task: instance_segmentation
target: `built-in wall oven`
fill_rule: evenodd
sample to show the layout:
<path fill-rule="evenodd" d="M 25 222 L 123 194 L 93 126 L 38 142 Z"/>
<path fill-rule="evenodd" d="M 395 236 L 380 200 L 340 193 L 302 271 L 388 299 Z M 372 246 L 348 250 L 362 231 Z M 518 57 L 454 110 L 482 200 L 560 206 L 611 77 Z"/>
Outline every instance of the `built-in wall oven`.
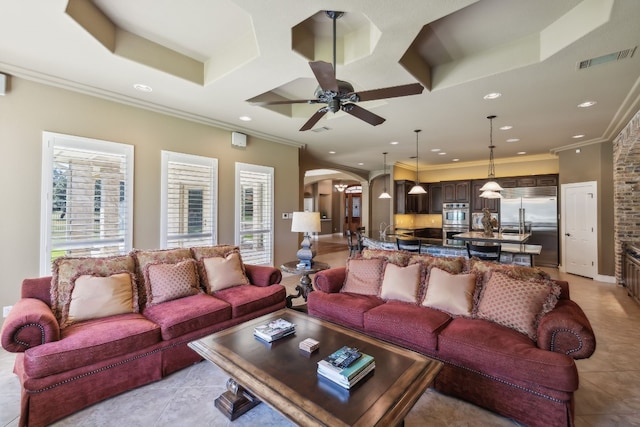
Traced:
<path fill-rule="evenodd" d="M 443 236 L 443 246 L 464 246 L 464 241 L 453 239 L 453 235 L 470 231 L 469 230 L 470 224 L 470 212 L 468 203 L 444 203 L 443 206 L 442 216 Z"/>

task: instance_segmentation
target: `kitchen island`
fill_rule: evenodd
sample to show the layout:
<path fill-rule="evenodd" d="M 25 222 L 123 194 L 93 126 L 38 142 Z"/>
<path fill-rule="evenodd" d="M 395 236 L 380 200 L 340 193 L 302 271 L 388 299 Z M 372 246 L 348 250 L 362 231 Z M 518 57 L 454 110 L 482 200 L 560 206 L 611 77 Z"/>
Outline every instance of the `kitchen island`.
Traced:
<path fill-rule="evenodd" d="M 441 240 L 430 238 L 421 238 L 398 233 L 390 235 L 384 235 L 377 239 L 363 236 L 363 247 L 367 247 L 371 249 L 397 250 L 397 238 L 416 239 L 421 241 L 420 248 L 420 253 L 435 256 L 468 256 L 465 243 L 461 240 L 459 245 L 451 246 L 443 246 Z M 540 254 L 541 246 L 516 243 L 503 243 L 501 252 L 500 263 L 513 264 L 527 266 L 534 266 L 534 256 Z"/>

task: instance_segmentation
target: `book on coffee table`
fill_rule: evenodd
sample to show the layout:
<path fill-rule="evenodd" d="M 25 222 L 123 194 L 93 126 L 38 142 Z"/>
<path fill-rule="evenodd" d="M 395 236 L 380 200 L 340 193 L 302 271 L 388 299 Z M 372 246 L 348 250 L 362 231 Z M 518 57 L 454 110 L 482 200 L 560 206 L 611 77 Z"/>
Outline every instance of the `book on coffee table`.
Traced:
<path fill-rule="evenodd" d="M 351 388 L 375 368 L 375 359 L 370 355 L 362 353 L 355 349 L 345 346 L 318 362 L 318 366 L 317 370 L 318 374 L 328 379 L 345 388 Z"/>
<path fill-rule="evenodd" d="M 267 342 L 271 342 L 289 335 L 295 333 L 295 324 L 287 321 L 281 318 L 279 318 L 266 324 L 258 326 L 254 329 L 254 336 Z"/>

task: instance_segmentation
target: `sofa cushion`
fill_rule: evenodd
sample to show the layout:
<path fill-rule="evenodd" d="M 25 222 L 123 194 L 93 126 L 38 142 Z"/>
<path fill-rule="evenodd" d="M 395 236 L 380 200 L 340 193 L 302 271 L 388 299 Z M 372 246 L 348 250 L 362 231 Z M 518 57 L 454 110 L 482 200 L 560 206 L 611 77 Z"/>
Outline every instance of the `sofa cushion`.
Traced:
<path fill-rule="evenodd" d="M 517 280 L 499 271 L 493 271 L 487 276 L 480 292 L 479 300 L 474 315 L 480 318 L 492 321 L 511 328 L 525 334 L 535 342 L 537 338 L 537 326 L 541 317 L 556 305 L 560 291 L 559 287 L 550 280 Z"/>
<path fill-rule="evenodd" d="M 131 353 L 160 342 L 161 338 L 159 326 L 138 313 L 128 313 L 75 323 L 62 330 L 60 340 L 31 348 L 25 352 L 24 361 L 24 367 L 27 374 L 32 377 L 39 378 L 74 369 L 112 358 Z"/>
<path fill-rule="evenodd" d="M 214 296 L 230 304 L 232 310 L 231 317 L 236 318 L 282 303 L 283 307 L 286 297 L 286 291 L 285 287 L 279 284 L 267 286 L 261 287 L 250 285 L 243 285 L 225 289 L 216 292 Z"/>
<path fill-rule="evenodd" d="M 385 269 L 380 292 L 380 297 L 385 300 L 395 300 L 407 302 L 416 303 L 417 299 L 422 272 L 422 264 L 415 264 L 404 267 L 398 266 L 392 263 L 387 263 Z"/>
<path fill-rule="evenodd" d="M 411 253 L 405 251 L 391 250 L 374 249 L 364 248 L 361 255 L 365 259 L 369 259 L 380 258 L 385 260 L 390 263 L 400 266 L 407 266 L 411 257 Z"/>
<path fill-rule="evenodd" d="M 312 292 L 308 294 L 307 303 L 307 308 L 310 315 L 338 323 L 339 324 L 355 328 L 362 331 L 364 327 L 364 313 L 373 308 L 385 303 L 382 299 L 374 295 L 366 295 L 350 293 L 334 293 Z"/>
<path fill-rule="evenodd" d="M 511 382 L 527 383 L 527 387 L 537 388 L 541 386 L 569 392 L 575 391 L 578 386 L 578 374 L 576 366 L 572 358 L 566 355 L 540 349 L 526 336 L 512 329 L 484 320 L 459 317 L 454 319 L 440 332 L 438 344 L 439 358 L 455 365 Z"/>
<path fill-rule="evenodd" d="M 147 297 L 147 306 L 151 306 L 175 299 L 181 298 L 199 293 L 201 290 L 198 278 L 196 263 L 194 259 L 186 259 L 175 264 L 155 263 L 150 263 L 145 266 L 144 271 L 145 282 Z"/>
<path fill-rule="evenodd" d="M 107 276 L 81 275 L 72 280 L 71 301 L 63 308 L 61 328 L 66 327 L 73 323 L 85 320 L 126 313 L 138 312 L 138 297 L 136 281 L 132 272 L 123 272 Z"/>
<path fill-rule="evenodd" d="M 463 257 L 438 257 L 426 254 L 413 254 L 409 260 L 409 264 L 413 264 L 419 262 L 424 264 L 425 268 L 429 269 L 432 267 L 436 267 L 453 274 L 461 273 L 465 269 L 466 263 L 466 259 Z"/>
<path fill-rule="evenodd" d="M 513 264 L 505 264 L 496 262 L 481 260 L 475 257 L 469 260 L 470 267 L 470 271 L 480 276 L 493 271 L 499 271 L 510 276 L 511 277 L 522 280 L 535 279 L 549 279 L 550 277 L 548 273 L 537 267 L 533 267 L 521 266 Z"/>
<path fill-rule="evenodd" d="M 476 276 L 473 274 L 451 274 L 434 266 L 430 271 L 425 296 L 421 305 L 445 311 L 453 315 L 471 316 L 472 312 L 476 284 Z"/>
<path fill-rule="evenodd" d="M 341 290 L 343 292 L 355 293 L 365 295 L 379 295 L 381 285 L 383 277 L 383 273 L 386 262 L 383 258 L 364 259 L 360 258 L 352 258 L 347 260 L 345 282 Z"/>
<path fill-rule="evenodd" d="M 391 301 L 373 308 L 364 313 L 364 330 L 378 337 L 415 350 L 429 354 L 433 354 L 437 351 L 438 332 L 451 320 L 450 316 L 443 312 L 399 301 Z"/>
<path fill-rule="evenodd" d="M 202 264 L 205 276 L 204 281 L 208 293 L 212 293 L 224 289 L 235 286 L 244 285 L 248 285 L 249 281 L 245 273 L 240 255 L 238 251 L 230 253 L 224 257 L 206 257 L 199 260 Z"/>
<path fill-rule="evenodd" d="M 135 262 L 134 258 L 128 255 L 123 256 L 101 257 L 61 257 L 56 259 L 53 263 L 53 273 L 51 283 L 51 307 L 58 321 L 62 322 L 62 313 L 65 306 L 69 303 L 71 298 L 72 280 L 80 275 L 91 275 L 108 276 L 114 273 L 119 273 L 124 271 L 135 272 Z"/>
<path fill-rule="evenodd" d="M 147 294 L 146 296 L 147 286 L 144 274 L 144 269 L 147 264 L 159 264 L 157 263 L 174 264 L 184 260 L 193 258 L 190 249 L 186 248 L 173 248 L 175 249 L 152 250 L 142 250 L 136 249 L 131 252 L 135 259 L 136 263 L 136 271 L 138 283 L 139 295 L 139 304 L 142 309 L 146 304 Z"/>
<path fill-rule="evenodd" d="M 223 258 L 227 257 L 231 253 L 235 252 L 240 254 L 240 250 L 238 246 L 232 245 L 220 244 L 222 245 L 205 246 L 191 247 L 190 249 L 192 256 L 198 263 L 198 271 L 202 287 L 206 292 L 211 293 L 211 292 L 208 288 L 207 274 L 202 260 L 206 258 L 218 257 Z M 243 273 L 246 273 L 244 264 L 241 264 L 241 268 L 243 269 Z"/>
<path fill-rule="evenodd" d="M 194 295 L 185 297 L 166 302 L 162 304 L 149 306 L 144 309 L 143 313 L 147 318 L 160 326 L 163 340 L 169 340 L 183 335 L 190 332 L 214 325 L 221 322 L 231 319 L 231 306 L 226 302 L 207 294 L 201 293 Z"/>

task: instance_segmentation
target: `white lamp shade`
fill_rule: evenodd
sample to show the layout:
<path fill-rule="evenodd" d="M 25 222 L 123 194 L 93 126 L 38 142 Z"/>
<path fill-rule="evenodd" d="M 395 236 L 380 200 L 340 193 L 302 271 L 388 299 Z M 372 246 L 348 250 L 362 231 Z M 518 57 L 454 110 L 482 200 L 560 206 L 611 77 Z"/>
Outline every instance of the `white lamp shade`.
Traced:
<path fill-rule="evenodd" d="M 480 189 L 481 192 L 488 191 L 496 192 L 505 190 L 496 182 L 494 181 L 487 181 Z"/>
<path fill-rule="evenodd" d="M 408 194 L 414 195 L 415 194 L 425 194 L 428 192 L 420 185 L 416 184 L 409 190 Z"/>
<path fill-rule="evenodd" d="M 500 193 L 495 191 L 485 190 L 478 196 L 482 198 L 495 199 L 502 199 L 503 197 Z"/>
<path fill-rule="evenodd" d="M 306 233 L 321 232 L 320 212 L 293 212 L 293 215 L 291 229 L 292 232 L 301 232 Z"/>
<path fill-rule="evenodd" d="M 390 194 L 389 193 L 385 191 L 386 192 L 381 193 L 378 198 L 381 199 L 390 199 L 392 198 Z"/>

